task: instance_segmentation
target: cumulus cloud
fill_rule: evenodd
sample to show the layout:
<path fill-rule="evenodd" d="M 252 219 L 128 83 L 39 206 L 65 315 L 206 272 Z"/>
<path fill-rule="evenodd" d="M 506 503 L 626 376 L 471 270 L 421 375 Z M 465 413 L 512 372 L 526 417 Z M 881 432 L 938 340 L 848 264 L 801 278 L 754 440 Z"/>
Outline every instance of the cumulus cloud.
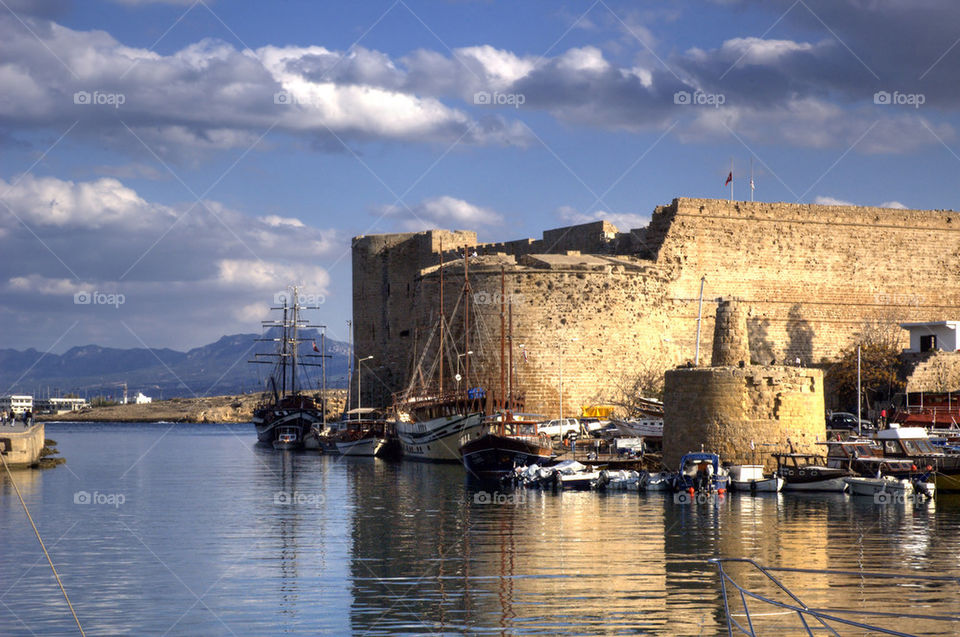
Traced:
<path fill-rule="evenodd" d="M 297 219 L 271 214 L 255 217 L 214 202 L 162 204 L 147 199 L 113 177 L 81 182 L 29 175 L 0 182 L 0 249 L 6 269 L 0 280 L 0 327 L 11 341 L 43 347 L 36 339 L 57 335 L 77 320 L 72 342 L 131 339 L 130 330 L 151 344 L 201 344 L 226 333 L 258 331 L 259 325 L 249 320 L 254 306 L 265 316 L 275 294 L 296 283 L 307 293 L 318 296 L 330 294 L 330 273 L 316 261 L 337 256 L 348 248 L 335 232 L 312 227 Z M 97 303 L 96 293 L 124 296 L 120 307 Z M 20 322 L 17 310 L 29 306 L 31 322 Z M 85 294 L 88 302 L 76 302 L 75 295 Z"/>
<path fill-rule="evenodd" d="M 908 207 L 902 203 L 898 201 L 888 201 L 880 204 L 879 203 L 879 207 L 885 208 L 898 209 L 908 209 Z"/>
<path fill-rule="evenodd" d="M 401 230 L 408 231 L 417 231 L 436 228 L 451 229 L 470 229 L 497 224 L 503 222 L 503 217 L 491 209 L 475 205 L 464 200 L 447 196 L 429 198 L 410 206 L 396 205 L 384 206 L 376 210 L 377 214 L 395 221 Z"/>

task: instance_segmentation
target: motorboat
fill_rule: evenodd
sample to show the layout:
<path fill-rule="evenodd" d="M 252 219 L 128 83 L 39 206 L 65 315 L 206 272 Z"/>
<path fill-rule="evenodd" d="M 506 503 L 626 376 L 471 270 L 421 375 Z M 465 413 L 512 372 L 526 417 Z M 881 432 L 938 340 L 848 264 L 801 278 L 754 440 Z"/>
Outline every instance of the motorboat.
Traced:
<path fill-rule="evenodd" d="M 729 483 L 729 477 L 725 469 L 721 465 L 718 454 L 702 452 L 696 453 L 692 452 L 682 456 L 678 472 L 673 483 L 673 491 L 716 492 L 723 492 L 727 490 Z"/>
<path fill-rule="evenodd" d="M 784 478 L 779 475 L 767 476 L 763 474 L 764 465 L 733 465 L 727 467 L 730 481 L 730 487 L 733 491 L 754 493 L 763 492 L 779 492 L 784 486 Z"/>
<path fill-rule="evenodd" d="M 783 491 L 794 491 L 844 492 L 848 488 L 843 478 L 854 474 L 845 468 L 827 466 L 825 457 L 813 454 L 793 453 L 777 453 L 772 455 L 777 461 L 778 465 L 777 472 L 784 480 Z"/>

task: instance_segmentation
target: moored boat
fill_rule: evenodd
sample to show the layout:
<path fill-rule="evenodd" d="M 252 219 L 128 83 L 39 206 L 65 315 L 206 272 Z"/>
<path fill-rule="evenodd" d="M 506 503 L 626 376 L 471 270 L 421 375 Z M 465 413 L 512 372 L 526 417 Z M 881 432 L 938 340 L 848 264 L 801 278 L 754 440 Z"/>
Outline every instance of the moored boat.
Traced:
<path fill-rule="evenodd" d="M 674 491 L 717 492 L 725 492 L 729 485 L 729 477 L 725 469 L 721 465 L 718 454 L 702 452 L 696 453 L 691 452 L 681 457 L 679 471 L 675 476 L 672 487 Z"/>
<path fill-rule="evenodd" d="M 842 478 L 853 474 L 846 469 L 826 466 L 826 458 L 812 454 L 790 453 L 772 454 L 778 464 L 777 474 L 784 478 L 783 491 L 803 491 L 844 492 L 848 487 Z"/>
<path fill-rule="evenodd" d="M 764 476 L 763 471 L 763 465 L 733 465 L 727 467 L 730 488 L 734 491 L 754 493 L 763 492 L 778 492 L 784 487 L 784 479 L 780 475 Z"/>
<path fill-rule="evenodd" d="M 848 486 L 850 494 L 856 496 L 874 496 L 878 494 L 883 494 L 898 498 L 904 498 L 913 494 L 915 489 L 909 479 L 899 479 L 889 476 L 882 476 L 878 478 L 870 478 L 859 476 L 848 476 L 843 479 Z"/>
<path fill-rule="evenodd" d="M 500 479 L 514 472 L 515 468 L 537 464 L 542 465 L 551 461 L 553 457 L 553 448 L 549 437 L 536 431 L 538 419 L 520 414 L 505 412 L 493 416 L 484 423 L 484 430 L 478 437 L 467 437 L 459 448 L 463 463 L 469 475 L 486 480 Z"/>

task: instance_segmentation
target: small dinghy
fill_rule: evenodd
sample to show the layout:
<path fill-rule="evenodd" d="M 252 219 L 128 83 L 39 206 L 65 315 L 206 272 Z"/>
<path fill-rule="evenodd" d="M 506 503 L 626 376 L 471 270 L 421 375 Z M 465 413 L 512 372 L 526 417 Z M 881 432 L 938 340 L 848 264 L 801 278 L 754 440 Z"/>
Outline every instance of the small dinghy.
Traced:
<path fill-rule="evenodd" d="M 674 474 L 669 472 L 643 472 L 640 481 L 640 489 L 648 492 L 663 491 L 673 491 L 673 486 Z"/>
<path fill-rule="evenodd" d="M 598 488 L 623 491 L 624 490 L 639 490 L 641 481 L 641 473 L 636 471 L 628 470 L 612 471 L 606 470 L 601 472 Z"/>
<path fill-rule="evenodd" d="M 871 497 L 878 494 L 887 494 L 893 496 L 905 497 L 914 494 L 913 484 L 907 479 L 899 479 L 889 476 L 882 476 L 878 478 L 856 477 L 848 477 L 842 478 L 848 487 L 849 493 L 854 496 L 864 496 Z"/>
<path fill-rule="evenodd" d="M 763 475 L 763 465 L 735 465 L 727 468 L 729 473 L 731 490 L 750 493 L 778 492 L 782 490 L 784 485 L 784 478 L 776 474 L 771 477 Z"/>

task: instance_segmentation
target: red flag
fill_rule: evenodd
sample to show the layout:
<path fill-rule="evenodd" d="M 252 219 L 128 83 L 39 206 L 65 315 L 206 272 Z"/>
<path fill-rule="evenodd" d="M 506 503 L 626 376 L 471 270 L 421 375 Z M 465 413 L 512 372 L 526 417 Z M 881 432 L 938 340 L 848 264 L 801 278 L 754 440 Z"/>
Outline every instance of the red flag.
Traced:
<path fill-rule="evenodd" d="M 732 172 L 733 171 L 729 172 L 725 182 L 724 185 L 725 186 L 729 185 L 731 183 L 732 179 Z"/>
<path fill-rule="evenodd" d="M 314 352 L 318 352 L 320 351 L 317 346 L 315 342 L 312 342 L 312 347 Z"/>

